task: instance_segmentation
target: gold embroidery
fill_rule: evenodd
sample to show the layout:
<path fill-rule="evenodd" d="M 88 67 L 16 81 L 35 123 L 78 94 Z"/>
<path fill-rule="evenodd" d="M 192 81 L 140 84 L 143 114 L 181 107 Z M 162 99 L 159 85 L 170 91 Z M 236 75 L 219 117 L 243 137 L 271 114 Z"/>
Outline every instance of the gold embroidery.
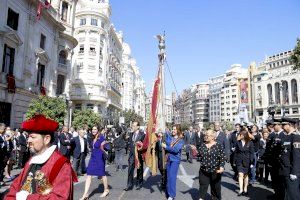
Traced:
<path fill-rule="evenodd" d="M 33 178 L 32 176 L 28 175 L 25 182 L 21 188 L 21 190 L 27 191 L 29 194 L 32 194 L 32 189 L 31 185 Z"/>
<path fill-rule="evenodd" d="M 47 195 L 48 194 L 52 191 L 53 187 L 52 186 L 45 175 L 42 171 L 38 170 L 39 171 L 36 171 L 34 179 L 36 180 L 37 186 L 37 192 L 43 195 Z"/>

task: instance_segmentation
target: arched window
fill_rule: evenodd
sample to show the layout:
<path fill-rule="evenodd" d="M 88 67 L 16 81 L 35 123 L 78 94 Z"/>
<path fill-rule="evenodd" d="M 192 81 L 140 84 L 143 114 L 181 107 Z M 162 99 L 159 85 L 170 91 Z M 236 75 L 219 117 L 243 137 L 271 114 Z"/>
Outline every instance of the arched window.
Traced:
<path fill-rule="evenodd" d="M 275 102 L 276 104 L 280 104 L 281 103 L 280 92 L 280 86 L 278 82 L 276 82 L 275 85 Z"/>
<path fill-rule="evenodd" d="M 283 81 L 282 84 L 282 88 L 283 100 L 283 104 L 288 104 L 289 102 L 289 97 L 288 86 L 288 82 L 287 81 Z"/>
<path fill-rule="evenodd" d="M 291 82 L 291 87 L 292 99 L 292 103 L 298 103 L 298 95 L 297 86 L 297 82 L 294 78 Z"/>
<path fill-rule="evenodd" d="M 269 103 L 270 105 L 272 101 L 273 102 L 272 86 L 273 85 L 269 84 L 267 85 L 268 97 Z"/>
<path fill-rule="evenodd" d="M 61 52 L 60 50 L 59 57 L 59 62 L 60 64 L 64 64 L 65 65 L 67 61 L 67 54 L 63 49 Z"/>

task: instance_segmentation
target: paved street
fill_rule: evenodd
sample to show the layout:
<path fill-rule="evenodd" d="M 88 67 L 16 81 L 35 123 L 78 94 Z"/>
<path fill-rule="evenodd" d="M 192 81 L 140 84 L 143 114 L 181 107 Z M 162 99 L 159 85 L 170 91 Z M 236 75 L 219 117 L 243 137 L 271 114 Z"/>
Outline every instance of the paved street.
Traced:
<path fill-rule="evenodd" d="M 110 195 L 105 199 L 118 200 L 141 200 L 156 199 L 154 200 L 165 199 L 164 194 L 159 190 L 158 186 L 160 179 L 160 174 L 152 178 L 146 168 L 144 173 L 145 177 L 145 182 L 143 187 L 140 191 L 134 190 L 127 192 L 123 191 L 123 189 L 126 185 L 127 177 L 127 168 L 123 171 L 116 172 L 114 165 L 108 165 L 106 169 L 107 170 L 110 189 Z M 185 161 L 185 155 L 183 155 L 177 181 L 177 200 L 199 200 L 198 192 L 199 182 L 198 177 L 199 163 L 194 161 L 193 165 Z M 242 200 L 247 199 L 254 200 L 267 199 L 268 195 L 272 194 L 272 190 L 264 185 L 258 184 L 254 185 L 254 187 L 249 187 L 249 197 L 237 197 L 238 186 L 232 179 L 232 173 L 231 168 L 227 163 L 225 172 L 222 179 L 222 196 L 224 200 L 231 200 L 238 199 Z M 98 200 L 100 195 L 103 191 L 103 187 L 100 180 L 96 178 L 93 178 L 90 190 L 90 199 L 94 200 Z M 82 196 L 84 189 L 85 177 L 80 177 L 79 182 L 75 184 L 74 195 L 74 199 L 77 200 Z M 0 193 L 3 193 L 8 187 L 1 188 Z M 14 170 L 15 175 L 20 170 Z M 209 195 L 206 199 L 210 199 Z"/>
<path fill-rule="evenodd" d="M 146 169 L 144 174 L 146 174 L 145 182 L 143 187 L 140 191 L 134 190 L 127 192 L 123 191 L 123 189 L 126 185 L 127 177 L 127 168 L 123 172 L 121 171 L 116 172 L 114 166 L 107 166 L 108 177 L 110 189 L 110 195 L 105 199 L 118 200 L 129 200 L 164 199 L 164 193 L 161 192 L 158 187 L 158 184 L 160 180 L 160 176 L 150 177 Z M 177 182 L 177 200 L 188 200 L 192 199 L 194 200 L 199 199 L 198 192 L 199 182 L 197 173 L 199 169 L 199 163 L 195 162 L 192 164 L 185 162 L 185 159 L 182 160 L 179 172 Z M 232 173 L 231 169 L 229 165 L 227 165 L 226 170 L 223 176 L 222 185 L 222 195 L 223 199 L 227 200 L 236 199 L 254 199 L 252 200 L 267 199 L 268 195 L 272 194 L 272 190 L 263 185 L 257 184 L 253 187 L 249 187 L 249 197 L 237 197 L 238 186 L 232 179 Z M 103 193 L 103 187 L 101 183 L 99 186 L 100 180 L 93 178 L 92 185 L 90 189 L 90 199 L 94 200 L 98 199 L 102 191 Z M 74 195 L 75 199 L 79 199 L 82 196 L 84 188 L 84 180 L 82 176 L 79 182 L 75 186 L 75 190 Z M 185 154 L 181 157 L 185 158 Z M 208 195 L 207 199 L 210 199 Z"/>

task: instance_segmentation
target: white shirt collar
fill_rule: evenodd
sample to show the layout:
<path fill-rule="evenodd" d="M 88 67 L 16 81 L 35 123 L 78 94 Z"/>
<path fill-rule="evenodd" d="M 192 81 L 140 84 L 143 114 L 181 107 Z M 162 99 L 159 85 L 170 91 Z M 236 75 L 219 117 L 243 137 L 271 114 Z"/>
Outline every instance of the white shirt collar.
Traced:
<path fill-rule="evenodd" d="M 50 157 L 52 155 L 56 148 L 56 145 L 53 145 L 50 147 L 41 154 L 31 157 L 33 158 L 31 159 L 29 164 L 42 164 L 46 162 Z"/>

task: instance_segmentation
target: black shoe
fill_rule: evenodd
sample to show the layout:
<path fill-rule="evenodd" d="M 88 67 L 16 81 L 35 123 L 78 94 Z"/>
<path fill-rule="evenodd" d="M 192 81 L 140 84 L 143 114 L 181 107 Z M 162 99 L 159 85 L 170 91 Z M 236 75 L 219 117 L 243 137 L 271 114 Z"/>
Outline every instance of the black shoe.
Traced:
<path fill-rule="evenodd" d="M 245 196 L 248 196 L 248 192 L 243 192 L 244 197 Z"/>
<path fill-rule="evenodd" d="M 140 190 L 142 188 L 142 184 L 138 184 L 140 185 L 137 185 L 136 190 Z"/>
<path fill-rule="evenodd" d="M 132 185 L 131 187 L 128 187 L 124 188 L 124 191 L 129 191 L 133 189 Z"/>
<path fill-rule="evenodd" d="M 239 192 L 237 196 L 243 196 L 244 194 L 244 192 L 240 193 Z"/>

